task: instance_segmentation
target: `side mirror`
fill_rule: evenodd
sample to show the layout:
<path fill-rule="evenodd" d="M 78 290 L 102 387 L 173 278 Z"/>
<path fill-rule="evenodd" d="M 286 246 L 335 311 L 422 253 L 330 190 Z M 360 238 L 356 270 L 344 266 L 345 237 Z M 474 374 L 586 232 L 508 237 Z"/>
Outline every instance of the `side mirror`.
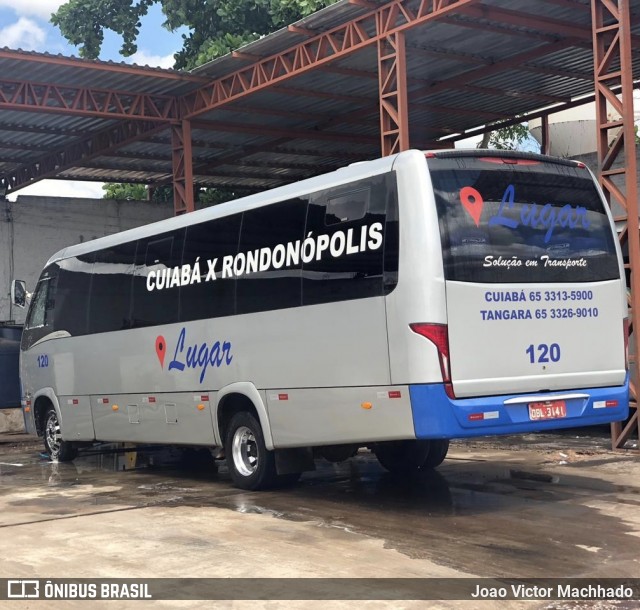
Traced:
<path fill-rule="evenodd" d="M 27 296 L 26 283 L 21 280 L 13 280 L 11 284 L 11 300 L 13 304 L 19 307 L 24 308 L 27 303 Z"/>

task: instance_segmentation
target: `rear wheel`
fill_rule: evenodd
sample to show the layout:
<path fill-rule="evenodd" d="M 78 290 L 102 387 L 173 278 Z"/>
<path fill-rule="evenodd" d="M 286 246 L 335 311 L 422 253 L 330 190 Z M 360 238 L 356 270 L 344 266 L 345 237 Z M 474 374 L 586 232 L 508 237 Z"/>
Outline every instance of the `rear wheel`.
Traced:
<path fill-rule="evenodd" d="M 386 469 L 395 474 L 409 474 L 437 467 L 443 462 L 447 454 L 449 446 L 449 439 L 433 439 L 432 440 L 396 441 L 381 443 L 375 447 L 374 452 L 381 465 Z"/>
<path fill-rule="evenodd" d="M 225 453 L 228 466 L 231 476 L 235 485 L 245 490 L 256 490 L 269 488 L 279 481 L 276 472 L 274 452 L 266 450 L 262 430 L 258 420 L 249 412 L 239 412 L 232 417 L 226 434 Z"/>
<path fill-rule="evenodd" d="M 430 445 L 428 454 L 425 461 L 422 466 L 423 469 L 435 468 L 443 462 L 448 452 L 449 444 L 449 439 L 433 439 L 429 441 Z"/>
<path fill-rule="evenodd" d="M 422 469 L 423 465 L 428 457 L 430 445 L 430 441 L 426 440 L 408 440 L 404 441 L 395 441 L 380 443 L 374 448 L 374 452 L 378 460 L 383 467 L 394 474 L 407 474 L 414 473 Z"/>
<path fill-rule="evenodd" d="M 45 448 L 52 461 L 64 462 L 73 460 L 77 454 L 77 450 L 71 442 L 62 439 L 60 423 L 56 412 L 53 406 L 50 406 L 45 413 L 44 417 L 43 434 Z"/>

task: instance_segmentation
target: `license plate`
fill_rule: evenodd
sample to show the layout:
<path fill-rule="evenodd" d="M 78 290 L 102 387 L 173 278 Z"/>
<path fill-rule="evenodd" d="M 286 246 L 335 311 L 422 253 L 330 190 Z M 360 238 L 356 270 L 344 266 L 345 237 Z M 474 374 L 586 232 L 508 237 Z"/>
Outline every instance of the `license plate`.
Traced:
<path fill-rule="evenodd" d="M 565 418 L 566 416 L 566 404 L 564 400 L 552 400 L 554 401 L 538 402 L 528 404 L 530 420 L 534 421 Z"/>

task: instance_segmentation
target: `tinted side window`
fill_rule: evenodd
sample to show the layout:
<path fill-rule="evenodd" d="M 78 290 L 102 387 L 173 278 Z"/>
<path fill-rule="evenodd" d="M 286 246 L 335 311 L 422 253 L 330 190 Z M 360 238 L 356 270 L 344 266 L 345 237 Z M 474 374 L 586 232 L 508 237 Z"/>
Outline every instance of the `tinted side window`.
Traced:
<path fill-rule="evenodd" d="M 301 306 L 301 272 L 302 268 L 300 246 L 303 240 L 307 207 L 307 199 L 293 199 L 287 201 L 245 212 L 243 216 L 240 244 L 235 263 L 237 276 L 236 284 L 237 314 Z"/>
<path fill-rule="evenodd" d="M 361 189 L 352 190 L 329 197 L 327 204 L 325 222 L 327 225 L 351 221 L 363 218 L 368 208 L 370 193 L 369 188 L 359 188 Z"/>
<path fill-rule="evenodd" d="M 311 260 L 305 255 L 303 269 L 303 304 L 307 305 L 383 295 L 383 238 L 385 227 L 386 191 L 386 176 L 382 175 L 315 194 L 310 200 L 305 235 L 313 234 L 317 246 L 315 254 Z M 329 213 L 328 205 L 331 200 L 347 200 L 353 192 L 357 194 L 355 201 L 361 204 L 366 197 L 366 211 L 362 217 L 350 221 L 348 213 L 343 222 L 335 222 L 337 215 Z M 329 244 L 324 249 L 322 244 Z"/>
<path fill-rule="evenodd" d="M 399 257 L 399 217 L 396 172 L 391 172 L 385 176 L 386 190 L 386 223 L 384 235 L 384 290 L 385 294 L 389 294 L 395 287 L 398 281 Z"/>
<path fill-rule="evenodd" d="M 56 306 L 54 327 L 56 331 L 66 331 L 73 336 L 87 334 L 87 327 L 92 266 L 94 253 L 66 259 L 60 261 L 56 295 Z"/>
<path fill-rule="evenodd" d="M 180 270 L 185 229 L 166 233 L 137 241 L 136 266 L 133 279 L 132 328 L 179 322 L 180 292 Z"/>
<path fill-rule="evenodd" d="M 55 308 L 55 297 L 58 266 L 54 264 L 46 268 L 42 273 L 33 296 L 22 337 L 21 345 L 23 349 L 27 349 L 36 342 L 53 331 L 53 319 Z"/>
<path fill-rule="evenodd" d="M 200 280 L 181 287 L 181 320 L 186 321 L 231 315 L 235 314 L 235 277 L 222 278 L 221 270 L 224 258 L 228 256 L 235 256 L 237 252 L 241 220 L 241 214 L 235 215 L 190 226 L 187 229 L 183 263 L 193 269 L 197 262 L 200 274 Z M 209 272 L 210 263 L 215 271 L 215 281 Z"/>
<path fill-rule="evenodd" d="M 96 333 L 114 331 L 130 328 L 133 272 L 136 253 L 136 242 L 116 246 L 96 252 L 92 278 L 90 303 L 89 324 L 89 333 Z"/>

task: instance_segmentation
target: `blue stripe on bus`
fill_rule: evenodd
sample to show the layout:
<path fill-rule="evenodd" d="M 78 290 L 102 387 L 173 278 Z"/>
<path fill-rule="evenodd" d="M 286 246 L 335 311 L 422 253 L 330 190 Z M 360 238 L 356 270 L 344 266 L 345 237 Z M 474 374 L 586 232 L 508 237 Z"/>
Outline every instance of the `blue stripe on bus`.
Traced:
<path fill-rule="evenodd" d="M 505 405 L 507 399 L 521 397 L 521 394 L 482 397 L 478 398 L 451 399 L 445 394 L 444 384 L 409 385 L 415 433 L 417 438 L 453 438 L 522 433 L 609 423 L 626 419 L 629 411 L 629 379 L 628 374 L 623 386 L 569 390 L 539 394 L 539 401 L 544 401 L 546 396 L 566 394 L 587 394 L 589 398 L 566 399 L 566 418 L 538 421 L 530 421 L 528 403 Z M 607 403 L 618 402 L 616 406 L 594 408 L 594 403 Z"/>

